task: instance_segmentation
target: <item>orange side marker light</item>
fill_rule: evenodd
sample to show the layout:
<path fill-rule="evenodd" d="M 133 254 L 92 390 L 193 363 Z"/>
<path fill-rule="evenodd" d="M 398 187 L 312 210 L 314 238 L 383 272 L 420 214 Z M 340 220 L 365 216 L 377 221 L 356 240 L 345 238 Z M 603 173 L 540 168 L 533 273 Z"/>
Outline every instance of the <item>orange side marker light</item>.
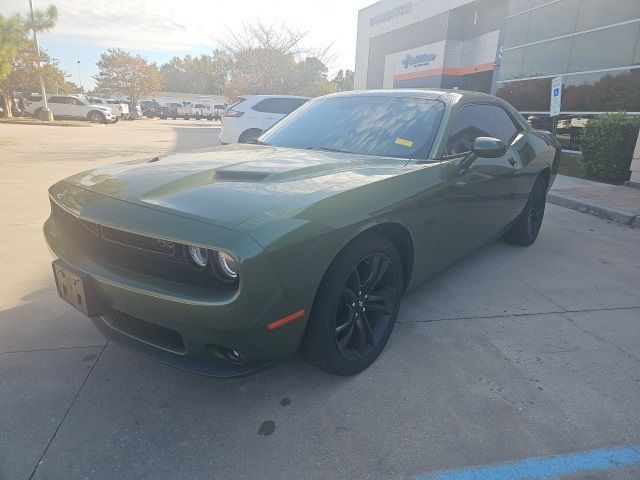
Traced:
<path fill-rule="evenodd" d="M 304 316 L 304 308 L 282 318 L 267 324 L 267 328 L 270 330 L 276 329 L 284 325 L 300 318 Z"/>

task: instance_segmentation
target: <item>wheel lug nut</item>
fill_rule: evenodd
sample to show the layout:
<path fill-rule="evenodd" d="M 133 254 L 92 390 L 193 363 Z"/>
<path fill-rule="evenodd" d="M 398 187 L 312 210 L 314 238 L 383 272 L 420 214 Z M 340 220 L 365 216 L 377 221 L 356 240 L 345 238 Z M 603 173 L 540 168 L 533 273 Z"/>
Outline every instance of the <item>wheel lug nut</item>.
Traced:
<path fill-rule="evenodd" d="M 355 301 L 354 304 L 353 302 L 351 306 L 354 307 L 355 307 L 356 303 L 355 305 Z"/>

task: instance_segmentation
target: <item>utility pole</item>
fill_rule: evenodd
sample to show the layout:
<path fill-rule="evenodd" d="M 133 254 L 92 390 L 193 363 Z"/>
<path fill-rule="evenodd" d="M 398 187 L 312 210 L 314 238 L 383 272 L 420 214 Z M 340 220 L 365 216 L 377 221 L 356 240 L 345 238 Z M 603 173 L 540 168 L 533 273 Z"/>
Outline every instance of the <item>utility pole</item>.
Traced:
<path fill-rule="evenodd" d="M 77 63 L 78 73 L 78 77 L 80 93 L 84 93 L 82 85 L 80 69 L 80 60 L 78 60 Z"/>
<path fill-rule="evenodd" d="M 42 72 L 42 65 L 36 27 L 34 23 L 33 27 L 33 31 L 36 54 L 37 68 L 40 85 L 41 93 L 43 99 L 44 105 L 43 112 L 41 120 L 46 121 L 53 121 L 54 119 L 53 115 L 51 111 L 48 107 L 48 105 Z M 29 0 L 31 16 L 32 22 L 34 19 L 33 0 Z"/>

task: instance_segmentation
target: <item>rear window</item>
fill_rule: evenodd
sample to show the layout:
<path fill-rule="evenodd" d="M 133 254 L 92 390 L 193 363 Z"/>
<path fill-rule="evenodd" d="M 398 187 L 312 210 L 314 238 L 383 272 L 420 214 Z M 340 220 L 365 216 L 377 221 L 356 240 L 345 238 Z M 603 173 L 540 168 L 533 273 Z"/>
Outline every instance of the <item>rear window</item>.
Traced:
<path fill-rule="evenodd" d="M 31 96 L 25 97 L 25 101 L 26 100 L 30 102 L 39 102 L 42 100 L 42 96 L 40 95 L 33 95 Z"/>
<path fill-rule="evenodd" d="M 195 104 L 195 108 L 207 108 L 207 105 L 201 104 Z"/>
<path fill-rule="evenodd" d="M 235 106 L 236 107 L 247 100 L 243 97 L 238 97 L 238 102 L 237 100 L 234 104 L 233 102 L 229 107 L 226 108 L 229 110 L 233 110 Z"/>
<path fill-rule="evenodd" d="M 308 101 L 307 99 L 291 98 L 269 98 L 261 101 L 252 107 L 252 109 L 259 112 L 270 113 L 283 114 L 285 115 L 290 113 Z"/>
<path fill-rule="evenodd" d="M 67 97 L 51 96 L 48 100 L 49 103 L 68 104 L 69 102 Z"/>
<path fill-rule="evenodd" d="M 224 109 L 227 107 L 223 104 L 217 104 L 213 106 L 215 107 L 213 108 L 218 109 Z"/>

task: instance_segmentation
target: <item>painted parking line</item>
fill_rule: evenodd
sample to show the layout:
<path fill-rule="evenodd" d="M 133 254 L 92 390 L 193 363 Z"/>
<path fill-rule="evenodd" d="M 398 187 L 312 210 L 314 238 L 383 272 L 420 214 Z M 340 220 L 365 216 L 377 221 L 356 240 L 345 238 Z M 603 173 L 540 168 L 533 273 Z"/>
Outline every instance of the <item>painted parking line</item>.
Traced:
<path fill-rule="evenodd" d="M 501 463 L 453 470 L 449 470 L 415 476 L 413 480 L 543 480 L 556 479 L 561 475 L 584 472 L 608 470 L 622 466 L 640 465 L 640 444 L 624 447 L 593 450 L 572 454 L 530 458 L 514 462 Z"/>

